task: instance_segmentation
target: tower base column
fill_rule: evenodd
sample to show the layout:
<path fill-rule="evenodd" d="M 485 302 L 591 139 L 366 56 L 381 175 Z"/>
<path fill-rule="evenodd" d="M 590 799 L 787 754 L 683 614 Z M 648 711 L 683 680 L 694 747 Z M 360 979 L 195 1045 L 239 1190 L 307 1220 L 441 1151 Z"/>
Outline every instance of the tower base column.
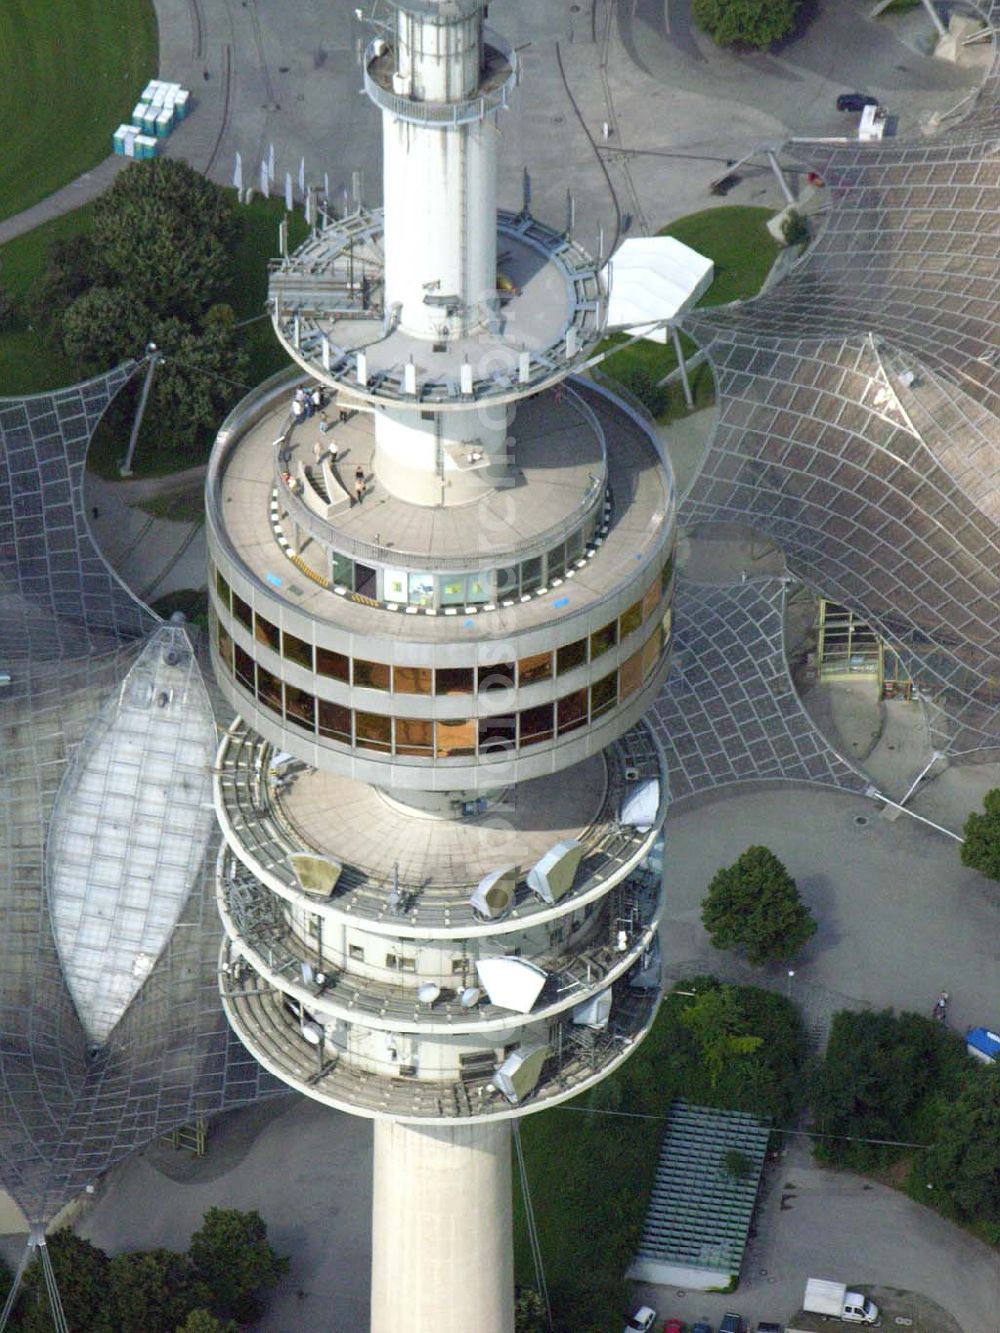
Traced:
<path fill-rule="evenodd" d="M 470 1333 L 514 1333 L 510 1122 L 423 1127 L 386 1120 L 374 1121 L 373 1247 L 371 1333 Z"/>

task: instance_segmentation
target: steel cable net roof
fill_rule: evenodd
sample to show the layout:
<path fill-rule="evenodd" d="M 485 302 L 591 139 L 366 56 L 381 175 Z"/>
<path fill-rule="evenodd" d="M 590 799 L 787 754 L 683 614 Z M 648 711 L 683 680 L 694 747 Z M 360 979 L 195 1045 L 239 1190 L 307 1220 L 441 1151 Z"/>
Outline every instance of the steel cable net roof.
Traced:
<path fill-rule="evenodd" d="M 750 581 L 726 588 L 679 580 L 675 605 L 675 645 L 670 676 L 651 713 L 667 760 L 671 797 L 675 803 L 688 796 L 739 781 L 801 781 L 862 793 L 870 781 L 836 753 L 805 711 L 788 670 L 784 636 L 786 583 L 777 578 Z"/>
<path fill-rule="evenodd" d="M 824 228 L 799 265 L 781 283 L 756 300 L 691 315 L 684 325 L 707 350 L 717 381 L 719 420 L 698 474 L 681 506 L 681 522 L 749 523 L 778 542 L 796 576 L 867 617 L 900 654 L 928 704 L 934 744 L 953 753 L 996 750 L 1000 680 L 1000 535 L 996 481 L 1000 465 L 1000 67 L 996 60 L 964 122 L 933 138 L 866 145 L 794 145 L 825 181 L 831 199 Z M 1000 2 L 983 8 L 991 20 L 1000 22 Z"/>
<path fill-rule="evenodd" d="M 82 475 L 87 446 L 104 408 L 128 377 L 125 367 L 84 385 L 25 400 L 0 400 L 0 667 L 13 678 L 0 692 L 0 1180 L 31 1221 L 45 1221 L 109 1167 L 158 1134 L 204 1113 L 243 1103 L 277 1087 L 230 1034 L 218 1000 L 217 965 L 221 934 L 213 893 L 218 839 L 210 809 L 196 810 L 216 742 L 212 706 L 187 630 L 164 626 L 121 585 L 89 535 L 83 504 Z M 55 915 L 83 906 L 117 914 L 100 941 L 105 991 L 87 992 L 88 969 L 77 967 L 72 946 L 57 947 L 46 883 L 46 847 Z M 128 849 L 130 870 L 113 884 L 101 852 L 116 843 Z M 140 876 L 151 873 L 161 892 L 142 901 Z M 124 778 L 130 770 L 139 777 L 130 792 Z"/>

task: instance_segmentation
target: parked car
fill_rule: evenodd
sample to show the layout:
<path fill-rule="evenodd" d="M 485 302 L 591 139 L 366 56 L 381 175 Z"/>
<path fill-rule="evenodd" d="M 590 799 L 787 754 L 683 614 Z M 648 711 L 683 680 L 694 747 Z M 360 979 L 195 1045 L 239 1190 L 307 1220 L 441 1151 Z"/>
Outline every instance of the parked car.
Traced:
<path fill-rule="evenodd" d="M 682 1321 L 678 1319 L 669 1319 L 664 1322 L 662 1333 L 683 1333 L 684 1326 Z"/>
<path fill-rule="evenodd" d="M 836 100 L 836 109 L 841 112 L 861 113 L 868 106 L 879 106 L 878 99 L 873 96 L 857 92 L 839 94 Z"/>
<path fill-rule="evenodd" d="M 756 1333 L 783 1333 L 783 1326 L 778 1323 L 772 1322 L 758 1322 L 756 1326 Z"/>
<path fill-rule="evenodd" d="M 652 1328 L 657 1316 L 656 1311 L 648 1306 L 642 1306 L 634 1313 L 625 1327 L 625 1333 L 648 1333 Z"/>
<path fill-rule="evenodd" d="M 719 1333 L 746 1333 L 746 1326 L 745 1322 L 739 1314 L 734 1312 L 727 1312 L 720 1323 L 719 1328 Z"/>
<path fill-rule="evenodd" d="M 713 1333 L 712 1327 L 707 1321 L 697 1321 L 691 1328 L 690 1333 Z"/>

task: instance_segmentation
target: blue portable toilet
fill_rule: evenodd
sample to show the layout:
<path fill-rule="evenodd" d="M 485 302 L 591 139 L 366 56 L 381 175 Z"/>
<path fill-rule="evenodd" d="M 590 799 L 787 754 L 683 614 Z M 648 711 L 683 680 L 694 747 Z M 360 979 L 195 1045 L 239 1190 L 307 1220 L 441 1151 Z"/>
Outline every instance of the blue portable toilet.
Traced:
<path fill-rule="evenodd" d="M 966 1035 L 966 1048 L 969 1055 L 984 1063 L 993 1063 L 1000 1059 L 1000 1034 L 982 1027 L 978 1027 L 969 1030 Z"/>

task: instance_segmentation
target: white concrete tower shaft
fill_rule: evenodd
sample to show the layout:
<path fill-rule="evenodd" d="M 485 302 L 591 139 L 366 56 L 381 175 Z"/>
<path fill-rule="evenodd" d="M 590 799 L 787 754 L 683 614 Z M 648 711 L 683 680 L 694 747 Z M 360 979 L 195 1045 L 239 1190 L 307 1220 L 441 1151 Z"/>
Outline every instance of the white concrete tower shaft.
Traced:
<path fill-rule="evenodd" d="M 373 1252 L 371 1333 L 397 1333 L 401 1326 L 416 1333 L 514 1333 L 510 1123 L 426 1127 L 379 1119 L 374 1126 Z"/>
<path fill-rule="evenodd" d="M 483 5 L 475 0 L 444 0 L 397 10 L 393 90 L 410 101 L 409 115 L 399 117 L 383 106 L 385 232 L 384 237 L 386 309 L 394 312 L 401 328 L 420 338 L 436 341 L 466 334 L 489 319 L 496 299 L 496 113 L 474 105 L 487 74 L 483 26 Z"/>

